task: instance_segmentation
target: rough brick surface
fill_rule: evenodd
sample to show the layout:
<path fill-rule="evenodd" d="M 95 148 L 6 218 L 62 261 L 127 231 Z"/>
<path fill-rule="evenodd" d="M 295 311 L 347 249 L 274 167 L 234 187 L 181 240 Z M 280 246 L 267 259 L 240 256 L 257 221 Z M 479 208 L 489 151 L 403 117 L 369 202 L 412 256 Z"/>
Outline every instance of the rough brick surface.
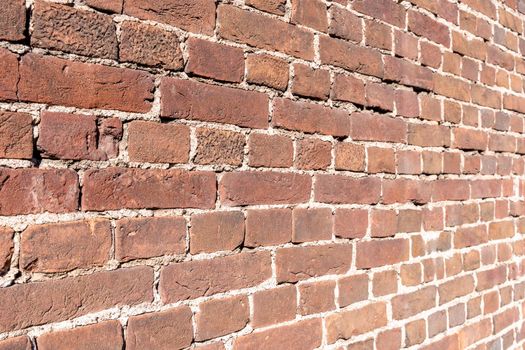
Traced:
<path fill-rule="evenodd" d="M 141 349 L 220 350 L 259 349 L 314 350 L 496 350 L 525 348 L 525 84 L 525 1 L 515 0 L 5 0 L 0 15 L 0 350 L 59 349 Z"/>

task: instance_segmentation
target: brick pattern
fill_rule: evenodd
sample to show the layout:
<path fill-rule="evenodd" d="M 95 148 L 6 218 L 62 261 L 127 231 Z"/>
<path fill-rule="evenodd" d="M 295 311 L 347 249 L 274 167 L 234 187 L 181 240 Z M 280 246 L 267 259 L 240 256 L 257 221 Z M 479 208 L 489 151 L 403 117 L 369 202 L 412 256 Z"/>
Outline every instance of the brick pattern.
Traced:
<path fill-rule="evenodd" d="M 402 348 L 432 350 L 525 349 L 525 109 L 525 2 L 521 0 L 67 0 L 6 0 L 0 18 L 0 349 L 186 349 L 217 350 L 264 349 L 393 350 Z"/>

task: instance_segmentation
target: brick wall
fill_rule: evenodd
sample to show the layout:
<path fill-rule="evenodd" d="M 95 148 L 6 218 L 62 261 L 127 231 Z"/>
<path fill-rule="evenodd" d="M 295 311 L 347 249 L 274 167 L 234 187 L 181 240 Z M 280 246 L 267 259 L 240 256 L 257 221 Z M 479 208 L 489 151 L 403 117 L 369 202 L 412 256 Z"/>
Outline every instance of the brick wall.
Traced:
<path fill-rule="evenodd" d="M 525 201 L 525 94 L 525 2 L 521 0 L 125 0 L 3 0 L 0 21 L 0 350 L 39 349 L 228 349 L 374 349 L 525 349 Z"/>

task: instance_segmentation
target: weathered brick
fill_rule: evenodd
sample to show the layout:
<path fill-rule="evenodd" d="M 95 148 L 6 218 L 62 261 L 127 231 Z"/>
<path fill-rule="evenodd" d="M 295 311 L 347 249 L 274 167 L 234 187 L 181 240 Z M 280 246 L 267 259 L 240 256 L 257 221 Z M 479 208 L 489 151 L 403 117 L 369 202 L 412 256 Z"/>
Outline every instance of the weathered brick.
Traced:
<path fill-rule="evenodd" d="M 251 172 L 243 172 L 227 173 L 222 176 L 219 186 L 219 193 L 221 200 L 224 205 L 231 206 L 257 204 L 290 204 L 306 202 L 310 195 L 311 181 L 311 177 L 307 175 L 294 173 L 283 173 L 271 171 L 263 172 Z"/>
<path fill-rule="evenodd" d="M 329 240 L 332 236 L 332 212 L 330 208 L 295 208 L 293 211 L 293 222 L 292 241 L 296 243 L 323 240 Z"/>
<path fill-rule="evenodd" d="M 110 67 L 94 64 L 74 62 L 58 58 L 45 56 L 30 53 L 23 56 L 20 63 L 20 82 L 18 86 L 18 97 L 23 101 L 71 106 L 85 108 L 113 109 L 131 112 L 149 112 L 153 98 L 153 78 L 147 73 L 130 69 Z"/>
<path fill-rule="evenodd" d="M 18 98 L 18 82 L 20 77 L 19 72 L 18 56 L 4 48 L 0 48 L 0 69 L 3 73 L 0 76 L 0 101 L 16 101 Z M 0 29 L 0 33 L 4 33 L 4 31 Z"/>
<path fill-rule="evenodd" d="M 20 336 L 18 337 L 12 338 L 8 338 L 2 341 L 0 341 L 0 349 L 3 350 L 31 350 L 32 346 L 31 342 L 27 336 Z"/>
<path fill-rule="evenodd" d="M 193 339 L 192 312 L 188 306 L 181 306 L 176 308 L 160 312 L 144 314 L 130 317 L 128 323 L 127 329 L 126 348 L 133 350 L 143 349 L 147 348 L 163 350 L 174 349 L 182 349 L 190 345 Z"/>
<path fill-rule="evenodd" d="M 177 70 L 182 69 L 184 63 L 178 37 L 176 33 L 162 29 L 158 27 L 132 21 L 124 21 L 120 26 L 119 60 L 136 63 L 148 66 L 161 67 L 172 70 Z"/>
<path fill-rule="evenodd" d="M 196 129 L 197 145 L 194 158 L 194 162 L 200 164 L 216 164 L 241 165 L 244 156 L 245 136 L 242 134 L 234 131 L 206 128 L 200 128 Z"/>
<path fill-rule="evenodd" d="M 81 10 L 60 4 L 42 1 L 36 1 L 33 11 L 31 42 L 35 46 L 88 56 L 115 59 L 117 58 L 117 38 L 115 26 L 111 17 L 107 15 L 94 12 Z"/>
<path fill-rule="evenodd" d="M 1 275 L 9 270 L 14 250 L 14 243 L 13 239 L 14 237 L 14 233 L 12 229 L 5 227 L 0 227 L 0 275 Z"/>
<path fill-rule="evenodd" d="M 2 16 L 0 19 L 0 40 L 19 41 L 25 39 L 26 15 L 26 11 L 25 4 L 24 0 L 13 0 L 4 3 L 3 11 Z"/>
<path fill-rule="evenodd" d="M 287 99 L 279 98 L 274 100 L 273 123 L 275 126 L 290 130 L 301 131 L 307 133 L 318 133 L 335 136 L 348 136 L 350 133 L 350 118 L 347 112 L 342 109 L 329 108 L 318 104 L 296 101 L 292 101 Z"/>
<path fill-rule="evenodd" d="M 438 286 L 439 298 L 439 304 L 441 305 L 449 302 L 455 299 L 469 294 L 474 291 L 474 278 L 471 275 L 460 277 L 441 284 Z"/>
<path fill-rule="evenodd" d="M 300 24 L 317 30 L 319 31 L 326 32 L 328 28 L 327 12 L 327 8 L 325 3 L 319 0 L 292 0 L 291 5 L 292 5 L 291 20 L 292 23 Z"/>
<path fill-rule="evenodd" d="M 375 18 L 386 22 L 398 27 L 403 28 L 405 27 L 406 19 L 406 10 L 399 4 L 395 2 L 388 0 L 359 0 L 352 3 L 352 8 L 357 11 Z"/>
<path fill-rule="evenodd" d="M 383 64 L 380 52 L 374 49 L 361 47 L 343 40 L 331 38 L 326 36 L 320 36 L 320 59 L 323 64 L 328 64 L 365 74 L 383 78 Z"/>
<path fill-rule="evenodd" d="M 246 127 L 263 128 L 268 125 L 268 97 L 263 93 L 207 84 L 188 80 L 183 80 L 176 78 L 167 77 L 162 79 L 160 88 L 161 92 L 161 116 L 169 118 L 176 118 L 233 124 Z"/>
<path fill-rule="evenodd" d="M 116 222 L 115 237 L 115 258 L 120 261 L 124 262 L 136 259 L 141 259 L 167 255 L 183 254 L 186 250 L 186 223 L 183 217 L 152 217 L 150 218 L 125 218 L 121 219 Z"/>
<path fill-rule="evenodd" d="M 417 314 L 435 307 L 436 303 L 437 289 L 435 286 L 429 286 L 414 292 L 395 296 L 392 300 L 392 310 L 394 319 L 401 320 Z"/>
<path fill-rule="evenodd" d="M 363 106 L 367 104 L 365 90 L 365 83 L 360 79 L 352 76 L 337 74 L 334 80 L 332 94 L 332 98 L 339 101 L 344 101 L 351 102 L 358 105 L 363 105 Z"/>
<path fill-rule="evenodd" d="M 268 290 L 257 292 L 253 295 L 253 317 L 251 323 L 254 327 L 262 327 L 287 321 L 294 319 L 296 315 L 297 303 L 297 294 L 295 286 L 291 285 L 284 285 L 284 286 Z"/>
<path fill-rule="evenodd" d="M 338 280 L 338 288 L 339 292 L 338 297 L 339 306 L 344 307 L 368 299 L 369 280 L 368 275 L 363 273 L 358 275 L 348 276 L 342 278 Z"/>
<path fill-rule="evenodd" d="M 254 7 L 263 11 L 271 13 L 278 15 L 284 15 L 286 8 L 286 0 L 245 0 L 246 4 Z"/>
<path fill-rule="evenodd" d="M 226 39 L 245 43 L 262 49 L 275 50 L 300 58 L 308 60 L 312 60 L 314 55 L 313 44 L 313 33 L 288 23 L 252 12 L 246 11 L 230 5 L 220 5 L 218 9 L 219 35 Z"/>
<path fill-rule="evenodd" d="M 81 350 L 86 350 L 94 348 L 105 350 L 117 350 L 122 349 L 124 341 L 122 327 L 118 321 L 105 321 L 97 324 L 79 327 L 69 330 L 58 331 L 44 334 L 38 337 L 36 342 L 39 349 L 46 350 L 64 350 L 73 348 Z"/>
<path fill-rule="evenodd" d="M 195 340 L 200 341 L 207 340 L 238 331 L 245 327 L 249 320 L 249 305 L 247 297 L 242 295 L 221 299 L 210 300 L 204 302 L 199 305 L 199 310 L 196 314 L 195 318 L 196 322 Z"/>
<path fill-rule="evenodd" d="M 0 215 L 12 215 L 36 213 L 50 212 L 55 213 L 61 213 L 75 211 L 78 207 L 79 190 L 78 186 L 78 176 L 73 170 L 65 169 L 11 169 L 5 168 L 0 170 L 0 183 L 2 183 L 0 190 Z"/>
<path fill-rule="evenodd" d="M 334 234 L 339 237 L 346 238 L 359 238 L 363 237 L 366 233 L 368 225 L 368 211 L 363 209 L 338 209 L 335 211 L 334 222 Z"/>
<path fill-rule="evenodd" d="M 427 90 L 432 90 L 434 86 L 433 76 L 434 76 L 432 71 L 426 67 L 420 66 L 405 60 L 399 58 L 388 56 L 384 56 L 384 78 L 390 80 L 397 81 L 404 85 L 411 86 Z"/>
<path fill-rule="evenodd" d="M 328 343 L 333 343 L 340 339 L 350 339 L 355 336 L 362 334 L 387 325 L 387 317 L 386 304 L 383 302 L 376 302 L 355 310 L 341 312 L 328 316 L 326 322 Z"/>
<path fill-rule="evenodd" d="M 398 284 L 397 280 L 398 276 L 396 271 L 389 270 L 385 271 L 379 272 L 374 273 L 373 278 L 372 284 L 372 289 L 374 296 L 380 296 L 397 293 L 398 288 Z"/>
<path fill-rule="evenodd" d="M 123 0 L 85 0 L 85 3 L 89 6 L 95 9 L 106 12 L 111 12 L 119 14 L 122 12 L 123 4 Z"/>
<path fill-rule="evenodd" d="M 245 237 L 244 245 L 250 247 L 277 245 L 289 242 L 291 241 L 292 233 L 292 212 L 288 209 L 268 209 L 264 210 L 247 210 L 246 220 Z"/>
<path fill-rule="evenodd" d="M 367 147 L 367 171 L 374 174 L 377 173 L 395 173 L 395 154 L 394 149 L 389 148 L 375 147 Z"/>
<path fill-rule="evenodd" d="M 427 38 L 446 47 L 450 47 L 450 29 L 443 24 L 422 13 L 415 10 L 410 10 L 408 13 L 408 28 L 416 34 Z"/>
<path fill-rule="evenodd" d="M 450 146 L 451 139 L 451 135 L 450 128 L 441 125 L 427 124 L 408 124 L 408 129 L 407 136 L 409 144 L 425 147 L 446 147 Z"/>
<path fill-rule="evenodd" d="M 354 14 L 348 11 L 337 6 L 332 6 L 330 9 L 330 19 L 331 17 L 329 32 L 330 34 L 340 38 L 350 40 L 356 42 L 360 42 L 362 39 L 362 22 L 360 18 Z"/>
<path fill-rule="evenodd" d="M 412 202 L 421 204 L 429 202 L 431 198 L 431 188 L 424 180 L 402 179 L 385 179 L 382 184 L 383 188 L 382 202 L 385 204 Z"/>
<path fill-rule="evenodd" d="M 0 158 L 31 159 L 33 155 L 33 143 L 32 118 L 30 114 L 5 111 L 0 111 Z"/>
<path fill-rule="evenodd" d="M 50 112 L 42 112 L 39 127 L 39 135 L 37 146 L 41 155 L 45 158 L 65 159 L 80 160 L 84 159 L 93 160 L 105 160 L 118 156 L 118 144 L 122 136 L 122 124 L 120 120 L 115 118 L 106 119 L 98 124 L 97 118 L 93 116 Z"/>
<path fill-rule="evenodd" d="M 356 267 L 359 269 L 377 267 L 395 264 L 407 260 L 409 256 L 409 241 L 406 239 L 392 239 L 388 240 L 378 240 L 358 242 L 356 246 Z"/>
<path fill-rule="evenodd" d="M 292 140 L 289 137 L 280 135 L 271 135 L 256 133 L 251 133 L 249 137 L 249 158 L 248 162 L 251 167 L 272 167 L 283 168 L 292 166 L 294 153 Z"/>
<path fill-rule="evenodd" d="M 97 211 L 127 208 L 212 208 L 215 204 L 215 193 L 216 185 L 215 174 L 210 172 L 175 170 L 147 169 L 105 168 L 107 169 L 90 169 L 84 175 L 82 206 L 83 210 L 93 210 Z"/>
<path fill-rule="evenodd" d="M 319 281 L 321 282 L 316 282 L 301 284 L 298 288 L 300 296 L 298 310 L 300 314 L 305 315 L 313 314 L 330 311 L 335 309 L 335 293 L 334 295 L 336 284 L 334 281 Z"/>
<path fill-rule="evenodd" d="M 300 169 L 311 170 L 317 170 L 326 169 L 331 164 L 331 152 L 332 146 L 330 142 L 324 141 L 314 138 L 306 138 L 302 140 L 299 140 L 296 144 L 295 166 Z"/>
<path fill-rule="evenodd" d="M 363 112 L 352 113 L 351 120 L 352 126 L 351 135 L 354 140 L 391 142 L 395 142 L 404 143 L 406 139 L 407 129 L 407 125 L 403 120 L 389 117 L 382 115 Z"/>
<path fill-rule="evenodd" d="M 380 179 L 371 177 L 363 178 L 356 178 L 340 175 L 325 175 L 321 174 L 316 176 L 314 192 L 314 200 L 323 203 L 346 204 L 374 204 L 379 202 L 381 189 L 381 184 Z"/>
<path fill-rule="evenodd" d="M 288 87 L 289 71 L 289 66 L 287 62 L 279 58 L 265 54 L 252 54 L 247 56 L 246 63 L 247 71 L 246 76 L 246 80 L 251 83 L 268 86 L 280 90 L 284 90 Z"/>
<path fill-rule="evenodd" d="M 365 170 L 365 147 L 362 145 L 354 143 L 337 143 L 335 150 L 335 168 L 338 170 L 363 171 Z"/>
<path fill-rule="evenodd" d="M 110 259 L 111 237 L 111 226 L 108 220 L 98 219 L 94 220 L 29 226 L 21 235 L 20 246 L 20 265 L 23 270 L 35 272 L 59 272 L 68 271 L 78 268 L 85 268 L 102 265 Z"/>
<path fill-rule="evenodd" d="M 265 281 L 271 277 L 271 260 L 269 252 L 254 252 L 252 253 L 243 253 L 231 256 L 219 257 L 209 260 L 199 260 L 177 263 L 163 267 L 161 271 L 159 288 L 162 300 L 167 303 L 207 296 L 236 289 L 253 287 Z"/>
<path fill-rule="evenodd" d="M 331 245 L 300 247 L 282 248 L 277 250 L 276 256 L 277 278 L 278 282 L 295 282 L 317 276 L 337 274 L 345 274 L 349 269 L 352 262 L 352 245 L 346 244 L 331 244 Z"/>
<path fill-rule="evenodd" d="M 147 0 L 131 0 L 129 1 L 124 1 L 124 5 L 123 10 L 124 14 L 146 20 L 152 20 L 178 27 L 191 32 L 211 35 L 215 27 L 215 14 L 216 8 L 213 0 L 162 0 L 152 3 Z"/>
<path fill-rule="evenodd" d="M 261 332 L 256 332 L 242 336 L 234 340 L 233 350 L 247 350 L 261 348 L 270 348 L 275 349 L 279 348 L 293 350 L 299 350 L 307 348 L 312 349 L 319 347 L 322 341 L 322 324 L 319 318 L 299 321 L 288 325 L 268 329 Z"/>
<path fill-rule="evenodd" d="M 326 100 L 328 98 L 330 90 L 330 73 L 328 70 L 320 69 L 315 69 L 303 64 L 294 64 L 293 67 L 294 71 L 294 75 L 292 87 L 292 93 L 301 96 L 309 97 Z"/>
<path fill-rule="evenodd" d="M 204 252 L 209 253 L 222 250 L 233 250 L 239 246 L 244 240 L 244 216 L 242 212 L 227 211 L 223 212 L 218 212 L 199 214 L 193 215 L 191 219 L 190 238 L 190 253 L 195 254 Z"/>
<path fill-rule="evenodd" d="M 214 79 L 230 82 L 240 82 L 244 76 L 244 54 L 241 48 L 220 44 L 196 38 L 191 37 L 186 42 L 189 52 L 189 58 L 185 70 L 189 73 Z"/>
<path fill-rule="evenodd" d="M 0 330 L 3 332 L 16 330 L 38 325 L 71 319 L 90 313 L 100 311 L 121 305 L 133 305 L 153 301 L 153 270 L 148 267 L 137 267 L 100 272 L 91 275 L 23 284 L 19 284 L 0 290 L 0 307 L 7 312 L 5 317 L 0 317 Z"/>

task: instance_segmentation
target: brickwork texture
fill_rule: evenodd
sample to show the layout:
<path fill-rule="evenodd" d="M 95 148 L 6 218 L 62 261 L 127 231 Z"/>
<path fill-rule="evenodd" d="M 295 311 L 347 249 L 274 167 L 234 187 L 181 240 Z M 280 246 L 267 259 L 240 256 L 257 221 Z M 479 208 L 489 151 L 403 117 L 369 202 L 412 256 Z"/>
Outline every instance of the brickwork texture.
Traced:
<path fill-rule="evenodd" d="M 2 0 L 0 12 L 0 350 L 124 349 L 275 350 L 389 350 L 402 349 L 447 350 L 525 349 L 525 0 Z"/>

